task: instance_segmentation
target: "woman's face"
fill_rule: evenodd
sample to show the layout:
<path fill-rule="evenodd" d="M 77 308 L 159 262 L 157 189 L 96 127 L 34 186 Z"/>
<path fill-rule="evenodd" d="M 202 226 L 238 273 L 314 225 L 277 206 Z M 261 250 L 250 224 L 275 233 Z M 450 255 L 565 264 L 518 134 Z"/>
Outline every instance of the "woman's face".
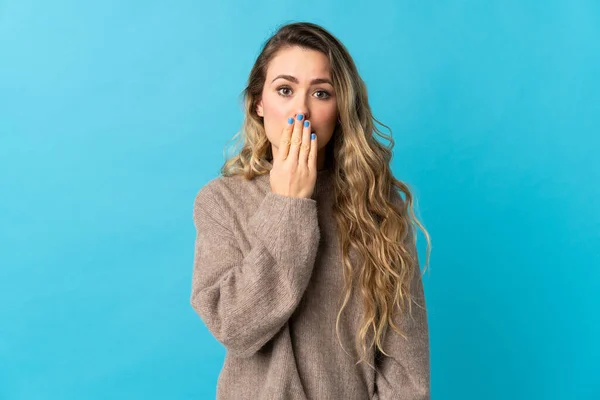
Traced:
<path fill-rule="evenodd" d="M 303 114 L 305 120 L 309 120 L 311 124 L 311 131 L 317 135 L 318 147 L 317 168 L 322 169 L 325 164 L 325 147 L 331 138 L 338 118 L 336 98 L 329 70 L 329 59 L 322 53 L 317 51 L 305 49 L 296 46 L 290 48 L 282 49 L 271 61 L 268 67 L 261 98 L 257 104 L 257 114 L 263 117 L 266 134 L 272 146 L 273 155 L 279 150 L 279 140 L 289 117 L 296 118 L 296 114 Z M 324 81 L 314 83 L 315 78 Z"/>

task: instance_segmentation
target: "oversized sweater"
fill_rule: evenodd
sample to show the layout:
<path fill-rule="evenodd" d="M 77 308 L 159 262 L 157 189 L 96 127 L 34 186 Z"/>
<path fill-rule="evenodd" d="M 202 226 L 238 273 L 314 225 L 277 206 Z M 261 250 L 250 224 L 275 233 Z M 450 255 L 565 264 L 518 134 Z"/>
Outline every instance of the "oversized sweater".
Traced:
<path fill-rule="evenodd" d="M 420 308 L 413 303 L 412 316 L 393 320 L 407 335 L 407 341 L 389 327 L 384 338 L 383 348 L 391 357 L 383 356 L 372 347 L 367 360 L 376 370 L 363 362 L 355 365 L 360 357 L 353 344 L 359 328 L 362 305 L 359 290 L 355 289 L 340 319 L 340 336 L 344 349 L 340 345 L 335 329 L 336 318 L 343 299 L 344 281 L 341 253 L 337 240 L 337 229 L 331 210 L 334 198 L 331 182 L 332 171 L 319 170 L 312 198 L 302 198 L 279 195 L 271 191 L 268 173 L 248 180 L 241 176 L 214 178 L 200 189 L 194 200 L 193 216 L 196 232 L 191 301 L 192 306 L 212 334 L 226 349 L 224 364 L 218 378 L 217 400 L 254 400 L 271 399 L 302 400 L 429 399 L 430 381 L 429 339 L 425 299 L 419 267 L 415 274 L 412 287 Z"/>

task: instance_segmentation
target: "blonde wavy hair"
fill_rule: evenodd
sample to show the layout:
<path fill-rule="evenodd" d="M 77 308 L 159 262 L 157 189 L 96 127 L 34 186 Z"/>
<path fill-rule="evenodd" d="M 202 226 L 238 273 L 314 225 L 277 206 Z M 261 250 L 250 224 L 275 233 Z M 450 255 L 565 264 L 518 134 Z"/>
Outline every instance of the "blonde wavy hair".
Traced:
<path fill-rule="evenodd" d="M 245 116 L 241 129 L 232 139 L 238 137 L 242 147 L 237 154 L 226 161 L 220 171 L 223 176 L 241 175 L 248 179 L 269 173 L 273 157 L 270 143 L 266 135 L 262 118 L 256 114 L 256 105 L 261 96 L 269 63 L 279 50 L 293 46 L 319 51 L 329 57 L 331 76 L 336 94 L 339 119 L 330 142 L 326 145 L 326 164 L 331 171 L 335 200 L 332 213 L 337 224 L 344 268 L 345 296 L 336 320 L 336 332 L 340 345 L 339 328 L 340 317 L 350 298 L 356 278 L 363 301 L 361 328 L 356 336 L 356 349 L 362 355 L 357 364 L 366 360 L 367 352 L 374 344 L 381 353 L 388 355 L 382 348 L 383 338 L 389 326 L 406 339 L 406 335 L 393 321 L 394 304 L 400 313 L 405 313 L 407 305 L 412 318 L 412 302 L 420 306 L 411 294 L 411 279 L 419 269 L 416 247 L 416 227 L 421 228 L 427 240 L 427 268 L 431 246 L 429 234 L 415 215 L 412 196 L 408 185 L 394 178 L 389 168 L 394 140 L 377 129 L 374 122 L 391 129 L 373 117 L 368 101 L 366 85 L 360 77 L 349 53 L 343 44 L 321 26 L 306 22 L 297 22 L 281 26 L 264 44 L 250 73 L 246 87 L 242 92 Z M 361 261 L 355 271 L 350 259 L 350 251 L 355 252 Z M 376 135 L 391 142 L 386 148 L 376 139 Z M 367 349 L 367 334 L 372 335 Z M 404 201 L 395 188 L 405 195 Z"/>

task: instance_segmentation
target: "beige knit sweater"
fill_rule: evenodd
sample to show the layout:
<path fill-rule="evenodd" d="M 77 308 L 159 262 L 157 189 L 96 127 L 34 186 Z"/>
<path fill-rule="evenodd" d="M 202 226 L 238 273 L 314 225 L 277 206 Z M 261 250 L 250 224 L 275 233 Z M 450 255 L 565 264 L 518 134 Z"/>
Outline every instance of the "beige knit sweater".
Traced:
<path fill-rule="evenodd" d="M 333 197 L 331 170 L 319 170 L 314 193 L 311 198 L 287 197 L 270 192 L 269 174 L 247 180 L 240 176 L 215 178 L 202 187 L 195 198 L 193 215 L 196 232 L 191 304 L 213 335 L 227 349 L 223 367 L 218 378 L 217 399 L 246 400 L 276 399 L 301 400 L 430 399 L 430 371 L 428 324 L 421 276 L 417 272 L 413 284 L 420 308 L 413 304 L 413 320 L 407 317 L 396 323 L 409 335 L 406 341 L 389 327 L 383 348 L 391 357 L 382 356 L 373 349 L 368 361 L 377 368 L 377 372 L 364 363 L 355 364 L 359 357 L 354 345 L 354 339 L 360 323 L 361 300 L 356 289 L 340 320 L 340 337 L 345 349 L 340 346 L 335 331 L 336 316 L 342 303 L 343 281 L 341 254 L 337 244 L 336 227 L 331 211 Z"/>

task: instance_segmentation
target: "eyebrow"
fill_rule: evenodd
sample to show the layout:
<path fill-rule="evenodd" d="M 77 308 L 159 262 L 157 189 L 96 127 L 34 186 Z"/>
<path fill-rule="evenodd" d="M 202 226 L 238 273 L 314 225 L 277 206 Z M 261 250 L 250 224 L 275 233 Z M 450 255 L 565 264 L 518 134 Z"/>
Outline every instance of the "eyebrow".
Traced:
<path fill-rule="evenodd" d="M 332 86 L 334 86 L 330 79 L 324 78 L 315 78 L 317 79 L 313 79 L 310 83 L 312 85 L 324 83 L 328 83 Z M 272 80 L 273 83 L 276 79 L 282 78 L 288 80 L 295 83 L 299 83 L 298 79 L 294 76 L 288 75 L 282 74 L 284 75 L 279 75 Z"/>

